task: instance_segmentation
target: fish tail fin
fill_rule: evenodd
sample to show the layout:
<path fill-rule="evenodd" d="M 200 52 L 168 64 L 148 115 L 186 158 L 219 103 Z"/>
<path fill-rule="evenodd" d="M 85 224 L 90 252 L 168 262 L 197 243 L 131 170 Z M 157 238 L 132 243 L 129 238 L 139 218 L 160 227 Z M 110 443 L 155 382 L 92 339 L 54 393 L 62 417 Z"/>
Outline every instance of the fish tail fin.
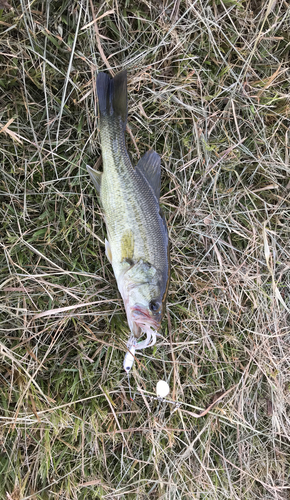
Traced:
<path fill-rule="evenodd" d="M 97 91 L 99 110 L 101 120 L 108 117 L 116 118 L 121 120 L 124 130 L 127 122 L 127 71 L 125 70 L 116 75 L 114 78 L 110 78 L 108 74 L 102 72 L 97 75 Z"/>

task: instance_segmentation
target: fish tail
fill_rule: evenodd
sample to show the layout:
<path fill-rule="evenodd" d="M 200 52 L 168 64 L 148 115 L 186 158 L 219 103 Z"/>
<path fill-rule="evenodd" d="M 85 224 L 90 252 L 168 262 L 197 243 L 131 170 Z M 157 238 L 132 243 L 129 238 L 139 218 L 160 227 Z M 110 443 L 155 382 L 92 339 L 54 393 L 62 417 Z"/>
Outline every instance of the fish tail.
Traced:
<path fill-rule="evenodd" d="M 110 78 L 108 74 L 102 72 L 97 75 L 97 93 L 100 117 L 101 121 L 109 117 L 120 120 L 123 127 L 125 129 L 127 121 L 127 71 L 125 70 L 116 75 L 114 78 Z"/>

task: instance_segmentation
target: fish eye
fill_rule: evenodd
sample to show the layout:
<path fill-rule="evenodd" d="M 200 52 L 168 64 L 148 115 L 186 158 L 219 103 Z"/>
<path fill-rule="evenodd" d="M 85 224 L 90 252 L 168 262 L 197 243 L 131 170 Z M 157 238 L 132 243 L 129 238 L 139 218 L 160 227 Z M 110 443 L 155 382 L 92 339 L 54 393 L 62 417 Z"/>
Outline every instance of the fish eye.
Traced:
<path fill-rule="evenodd" d="M 159 310 L 160 308 L 160 303 L 158 301 L 152 300 L 151 300 L 149 304 L 149 309 L 153 312 L 155 312 Z"/>

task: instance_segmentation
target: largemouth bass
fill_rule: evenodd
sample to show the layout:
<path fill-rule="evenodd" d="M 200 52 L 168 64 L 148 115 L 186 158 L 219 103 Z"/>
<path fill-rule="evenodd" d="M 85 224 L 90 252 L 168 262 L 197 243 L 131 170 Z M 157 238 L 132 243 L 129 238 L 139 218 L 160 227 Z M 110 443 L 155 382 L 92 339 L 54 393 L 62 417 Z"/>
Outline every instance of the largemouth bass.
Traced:
<path fill-rule="evenodd" d="M 135 350 L 155 344 L 157 331 L 160 327 L 168 289 L 170 270 L 168 233 L 165 219 L 159 205 L 161 178 L 160 156 L 153 150 L 147 151 L 134 168 L 128 155 L 125 142 L 125 131 L 127 119 L 127 72 L 123 71 L 111 79 L 106 73 L 99 73 L 97 77 L 97 92 L 99 112 L 99 124 L 103 165 L 103 173 L 87 167 L 100 199 L 105 218 L 107 233 L 106 254 L 112 265 L 118 288 L 123 299 L 131 335 L 127 345 L 128 351 L 124 361 L 124 368 L 128 373 L 133 363 Z M 144 332 L 147 340 L 137 342 Z"/>

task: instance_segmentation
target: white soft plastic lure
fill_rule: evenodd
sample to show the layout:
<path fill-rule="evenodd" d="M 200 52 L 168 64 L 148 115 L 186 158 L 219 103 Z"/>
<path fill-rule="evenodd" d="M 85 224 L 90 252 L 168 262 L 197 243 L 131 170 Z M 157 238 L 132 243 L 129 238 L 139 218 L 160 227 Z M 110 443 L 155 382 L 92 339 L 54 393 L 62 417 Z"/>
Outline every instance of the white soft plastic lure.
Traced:
<path fill-rule="evenodd" d="M 126 353 L 124 360 L 123 366 L 125 371 L 129 373 L 133 365 L 135 356 L 136 350 L 140 350 L 148 347 L 152 347 L 156 342 L 156 338 L 158 334 L 156 331 L 149 329 L 146 332 L 147 338 L 143 341 L 137 342 L 136 338 L 132 334 L 129 340 L 127 346 L 128 351 Z"/>
<path fill-rule="evenodd" d="M 136 348 L 134 345 L 131 345 L 128 349 L 124 358 L 123 366 L 125 371 L 128 373 L 129 373 L 133 365 Z"/>
<path fill-rule="evenodd" d="M 164 398 L 169 394 L 170 390 L 169 386 L 167 382 L 162 380 L 159 380 L 156 387 L 156 391 L 157 397 L 162 398 Z"/>

